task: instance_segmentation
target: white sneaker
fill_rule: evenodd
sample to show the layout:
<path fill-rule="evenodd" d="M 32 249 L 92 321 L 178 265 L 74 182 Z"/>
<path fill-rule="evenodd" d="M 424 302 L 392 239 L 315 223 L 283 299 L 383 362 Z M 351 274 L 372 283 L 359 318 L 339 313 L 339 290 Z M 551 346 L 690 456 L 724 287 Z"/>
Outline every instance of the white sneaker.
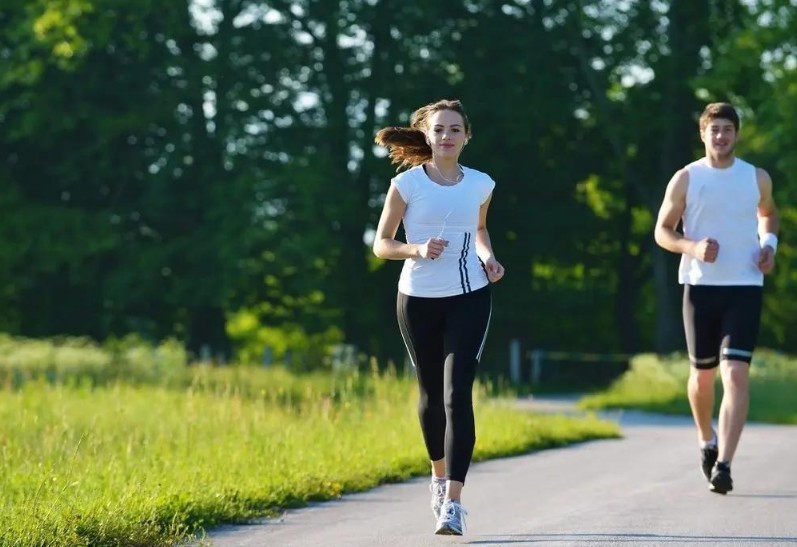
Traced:
<path fill-rule="evenodd" d="M 460 503 L 452 500 L 446 500 L 442 507 L 440 516 L 437 521 L 437 526 L 435 532 L 438 535 L 462 535 L 466 532 L 465 517 L 468 513 Z"/>
<path fill-rule="evenodd" d="M 432 480 L 429 488 L 432 494 L 431 502 L 431 506 L 436 520 L 440 518 L 440 516 L 442 507 L 445 501 L 446 487 L 445 482 L 439 482 Z"/>

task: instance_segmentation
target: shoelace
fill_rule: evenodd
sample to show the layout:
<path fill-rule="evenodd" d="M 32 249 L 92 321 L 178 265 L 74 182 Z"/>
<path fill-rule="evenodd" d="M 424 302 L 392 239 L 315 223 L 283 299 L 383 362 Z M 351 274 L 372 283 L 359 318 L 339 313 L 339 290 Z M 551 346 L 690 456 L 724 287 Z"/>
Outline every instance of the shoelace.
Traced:
<path fill-rule="evenodd" d="M 468 514 L 465 508 L 460 504 L 452 502 L 453 503 L 447 503 L 444 505 L 447 517 L 452 518 L 456 516 L 457 511 L 457 507 L 459 508 L 459 512 L 464 516 Z"/>
<path fill-rule="evenodd" d="M 432 499 L 431 506 L 436 516 L 440 517 L 439 516 L 445 501 L 445 484 L 441 484 L 433 482 L 430 485 L 430 490 L 432 493 Z"/>
<path fill-rule="evenodd" d="M 451 502 L 444 505 L 445 514 L 444 519 L 450 522 L 454 522 L 458 526 L 461 533 L 465 533 L 466 525 L 463 517 L 468 514 L 464 507 L 460 503 Z"/>

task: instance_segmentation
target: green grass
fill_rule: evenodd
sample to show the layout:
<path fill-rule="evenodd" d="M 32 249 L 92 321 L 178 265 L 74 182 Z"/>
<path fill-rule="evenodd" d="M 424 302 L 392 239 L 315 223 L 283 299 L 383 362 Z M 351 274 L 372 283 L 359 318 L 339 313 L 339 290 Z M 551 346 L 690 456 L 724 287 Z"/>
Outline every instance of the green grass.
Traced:
<path fill-rule="evenodd" d="M 687 358 L 675 356 L 663 359 L 652 355 L 641 355 L 633 358 L 630 370 L 605 391 L 584 397 L 579 403 L 580 408 L 591 410 L 614 408 L 631 408 L 666 413 L 690 415 L 686 392 L 689 364 Z M 750 402 L 749 421 L 797 425 L 797 360 L 768 351 L 759 351 L 754 358 L 750 371 Z M 718 406 L 722 391 L 718 373 L 717 377 L 715 406 Z"/>
<path fill-rule="evenodd" d="M 164 386 L 115 382 L 98 386 L 93 378 L 62 383 L 28 379 L 17 387 L 0 390 L 0 546 L 98 546 L 155 547 L 171 545 L 220 522 L 239 522 L 311 501 L 336 498 L 345 492 L 355 491 L 429 472 L 416 415 L 416 382 L 390 374 L 355 374 L 340 378 L 325 374 L 294 376 L 282 370 L 198 368 L 191 372 L 191 382 L 167 382 Z M 514 454 L 591 439 L 618 436 L 617 426 L 596 420 L 533 415 L 486 397 L 487 387 L 479 386 L 476 391 L 477 433 L 476 460 Z"/>
<path fill-rule="evenodd" d="M 150 345 L 133 336 L 99 345 L 88 339 L 76 337 L 64 337 L 49 339 L 16 338 L 0 332 L 0 387 L 14 389 L 32 381 L 45 381 L 51 383 L 67 384 L 75 382 L 105 385 L 120 381 L 139 384 L 152 383 L 156 384 L 183 385 L 193 380 L 185 349 L 175 341 L 166 341 L 157 345 Z"/>

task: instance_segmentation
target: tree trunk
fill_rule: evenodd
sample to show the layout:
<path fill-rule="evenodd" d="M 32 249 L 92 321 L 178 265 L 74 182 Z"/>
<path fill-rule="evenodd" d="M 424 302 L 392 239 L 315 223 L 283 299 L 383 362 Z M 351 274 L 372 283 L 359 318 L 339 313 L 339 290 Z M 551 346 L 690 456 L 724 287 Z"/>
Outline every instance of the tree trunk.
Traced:
<path fill-rule="evenodd" d="M 226 330 L 226 317 L 223 309 L 218 306 L 204 306 L 189 310 L 188 325 L 188 338 L 187 347 L 191 360 L 211 361 L 217 364 L 224 364 L 230 361 L 231 353 L 231 345 Z"/>
<path fill-rule="evenodd" d="M 640 348 L 640 340 L 638 324 L 635 318 L 638 288 L 637 278 L 634 274 L 634 260 L 629 251 L 632 226 L 632 211 L 634 191 L 630 182 L 625 182 L 625 200 L 620 229 L 620 244 L 618 270 L 618 285 L 615 292 L 615 301 L 616 323 L 619 329 L 620 345 L 621 351 L 627 353 L 637 353 Z"/>
<path fill-rule="evenodd" d="M 700 50 L 709 36 L 709 14 L 705 5 L 684 0 L 673 0 L 670 11 L 669 40 L 672 52 L 657 78 L 661 78 L 663 91 L 662 119 L 665 123 L 661 141 L 660 172 L 665 173 L 668 178 L 677 170 L 693 160 L 693 144 L 699 132 L 691 116 L 699 108 L 688 77 L 700 73 Z M 654 280 L 658 305 L 657 314 L 656 349 L 657 353 L 667 353 L 683 348 L 683 330 L 680 326 L 682 321 L 675 305 L 679 288 L 675 276 L 675 260 L 669 260 L 666 251 L 656 247 L 653 258 Z"/>
<path fill-rule="evenodd" d="M 654 286 L 657 300 L 656 319 L 656 328 L 655 351 L 661 355 L 684 349 L 684 339 L 681 315 L 676 305 L 677 295 L 680 290 L 674 275 L 676 268 L 668 252 L 657 246 L 652 250 Z"/>

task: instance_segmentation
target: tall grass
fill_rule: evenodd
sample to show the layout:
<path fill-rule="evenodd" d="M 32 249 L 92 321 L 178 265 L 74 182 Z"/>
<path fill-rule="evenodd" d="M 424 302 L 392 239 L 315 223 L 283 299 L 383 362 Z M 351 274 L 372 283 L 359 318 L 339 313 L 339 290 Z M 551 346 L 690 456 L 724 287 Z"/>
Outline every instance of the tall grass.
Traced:
<path fill-rule="evenodd" d="M 416 390 L 414 379 L 376 371 L 338 376 L 323 374 L 297 376 L 280 369 L 184 367 L 173 364 L 164 382 L 143 382 L 140 369 L 132 383 L 108 378 L 103 371 L 115 365 L 104 361 L 91 374 L 71 376 L 66 382 L 61 368 L 43 365 L 44 369 L 58 371 L 57 377 L 26 374 L 25 380 L 0 391 L 0 546 L 98 546 L 157 547 L 171 545 L 220 522 L 237 522 L 316 500 L 330 499 L 352 491 L 429 472 L 416 415 Z M 593 419 L 534 416 L 488 398 L 488 386 L 476 387 L 477 434 L 476 459 L 506 455 L 595 438 L 617 436 L 616 426 Z M 78 369 L 95 361 L 77 358 Z"/>
<path fill-rule="evenodd" d="M 180 384 L 189 379 L 187 353 L 179 343 L 169 340 L 154 345 L 146 343 L 134 336 L 110 341 L 103 345 L 78 337 L 63 337 L 51 339 L 34 339 L 15 337 L 0 333 L 0 387 L 17 388 L 29 381 L 44 380 L 51 383 L 89 382 L 95 385 L 107 384 L 121 380 L 132 383 Z"/>
<path fill-rule="evenodd" d="M 630 370 L 605 391 L 584 397 L 579 403 L 582 408 L 592 410 L 608 408 L 634 408 L 651 411 L 678 414 L 690 414 L 686 385 L 689 372 L 689 361 L 681 355 L 662 358 L 647 354 L 635 357 L 632 361 Z M 757 351 L 750 369 L 750 403 L 749 420 L 754 421 L 797 425 L 797 359 L 768 351 Z M 718 372 L 715 387 L 715 405 L 723 394 Z"/>

